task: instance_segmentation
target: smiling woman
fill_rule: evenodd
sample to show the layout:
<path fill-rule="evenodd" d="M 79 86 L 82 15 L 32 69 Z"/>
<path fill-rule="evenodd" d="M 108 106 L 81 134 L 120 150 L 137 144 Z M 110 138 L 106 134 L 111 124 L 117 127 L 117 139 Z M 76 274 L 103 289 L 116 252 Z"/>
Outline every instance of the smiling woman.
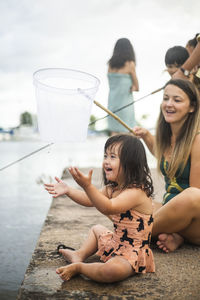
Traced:
<path fill-rule="evenodd" d="M 181 171 L 183 171 L 191 152 L 192 145 L 200 127 L 199 120 L 200 120 L 199 95 L 193 84 L 188 81 L 178 79 L 176 80 L 172 80 L 167 83 L 165 87 L 163 100 L 161 106 L 161 110 L 157 125 L 155 150 L 156 148 L 156 154 L 158 161 L 158 166 L 160 166 L 163 156 L 170 162 L 167 173 L 170 178 L 174 177 L 176 172 L 181 165 Z M 170 161 L 168 156 L 170 151 L 171 157 Z M 172 150 L 172 145 L 174 146 Z"/>
<path fill-rule="evenodd" d="M 195 244 L 200 245 L 200 235 L 199 231 L 200 221 L 200 184 L 199 180 L 200 176 L 200 156 L 199 152 L 200 142 L 200 100 L 198 92 L 194 85 L 189 80 L 174 79 L 165 84 L 164 97 L 161 106 L 160 114 L 157 122 L 156 139 L 146 130 L 138 127 L 134 129 L 135 134 L 143 139 L 149 148 L 156 156 L 158 162 L 158 166 L 165 177 L 166 189 L 163 199 L 163 206 L 157 210 L 154 214 L 155 223 L 153 229 L 153 236 L 158 237 L 157 245 L 166 252 L 173 251 L 179 247 L 185 240 Z"/>
<path fill-rule="evenodd" d="M 189 115 L 189 114 L 194 112 L 194 103 L 191 103 L 189 98 L 182 89 L 178 87 L 172 84 L 172 85 L 169 84 L 165 89 L 163 100 L 161 107 L 162 113 L 166 122 L 173 126 L 174 130 L 174 131 L 179 132 L 184 124 Z M 170 152 L 174 149 L 175 143 L 175 136 L 172 136 L 171 141 L 170 148 Z M 173 149 L 171 149 L 171 148 L 173 144 Z M 166 157 L 168 157 L 168 154 L 166 154 Z"/>

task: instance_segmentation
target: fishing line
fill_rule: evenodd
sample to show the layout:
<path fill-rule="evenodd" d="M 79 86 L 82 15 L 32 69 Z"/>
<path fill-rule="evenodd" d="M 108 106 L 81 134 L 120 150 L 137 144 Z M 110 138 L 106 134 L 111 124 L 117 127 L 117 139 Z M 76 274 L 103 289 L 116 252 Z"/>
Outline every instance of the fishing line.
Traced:
<path fill-rule="evenodd" d="M 130 103 L 119 108 L 113 111 L 113 114 L 122 110 L 125 108 L 126 108 L 137 102 L 142 100 L 149 96 L 154 94 L 162 90 L 163 89 L 165 88 L 163 87 L 161 88 L 160 88 L 140 98 L 131 102 Z M 109 115 L 110 114 L 106 115 L 103 117 L 97 119 L 91 122 L 89 125 L 93 125 L 94 124 L 98 121 L 102 120 L 108 117 Z"/>
<path fill-rule="evenodd" d="M 11 163 L 10 163 L 2 168 L 0 168 L 0 172 L 1 171 L 21 161 L 25 159 L 26 158 L 27 158 L 36 153 L 44 149 L 49 147 L 55 143 L 51 143 L 49 144 L 48 144 L 28 154 L 15 161 Z"/>
<path fill-rule="evenodd" d="M 105 111 L 109 113 L 103 117 L 97 119 L 88 124 L 90 125 L 89 126 L 94 124 L 97 122 L 106 118 L 110 115 L 114 118 L 119 122 L 131 132 L 133 133 L 133 130 L 116 115 L 114 114 L 139 101 L 143 100 L 143 99 L 160 91 L 165 87 L 162 87 L 134 101 L 133 101 L 128 104 L 123 106 L 116 110 L 112 112 L 101 105 L 101 104 L 94 100 L 94 103 L 99 107 Z M 50 143 L 28 154 L 13 162 L 8 164 L 0 169 L 0 171 L 2 171 L 27 158 L 39 152 L 40 151 L 45 149 L 53 145 L 55 143 Z M 84 90 L 79 89 L 78 90 L 87 97 L 89 98 L 91 98 L 82 91 Z"/>

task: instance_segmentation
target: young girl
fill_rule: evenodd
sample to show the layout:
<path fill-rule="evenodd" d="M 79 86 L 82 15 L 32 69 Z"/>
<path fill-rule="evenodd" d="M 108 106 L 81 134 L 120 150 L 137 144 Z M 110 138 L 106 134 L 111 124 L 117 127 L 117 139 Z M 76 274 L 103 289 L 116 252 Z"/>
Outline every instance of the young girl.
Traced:
<path fill-rule="evenodd" d="M 155 272 L 153 254 L 149 247 L 153 222 L 152 213 L 152 201 L 151 196 L 153 192 L 153 188 L 144 148 L 140 140 L 130 135 L 115 135 L 107 140 L 104 151 L 103 172 L 105 186 L 102 191 L 97 190 L 91 183 L 92 175 L 92 169 L 89 173 L 87 177 L 76 168 L 68 168 L 75 181 L 82 187 L 84 191 L 77 190 L 68 186 L 56 177 L 57 184 L 45 184 L 46 189 L 54 198 L 65 194 L 78 204 L 89 207 L 95 206 L 102 214 L 107 215 L 113 223 L 114 231 L 112 232 L 102 225 L 93 226 L 89 232 L 88 237 L 79 250 L 75 251 L 67 249 L 60 249 L 59 251 L 65 258 L 71 264 L 57 269 L 56 271 L 63 280 L 68 280 L 77 274 L 82 274 L 93 280 L 100 282 L 114 282 L 123 280 L 136 273 Z M 90 263 L 83 263 L 87 258 L 96 253 L 102 262 Z"/>
<path fill-rule="evenodd" d="M 122 38 L 116 41 L 112 56 L 108 62 L 108 78 L 109 88 L 108 107 L 111 111 L 115 111 L 119 108 L 133 102 L 133 96 L 132 91 L 139 91 L 139 86 L 137 77 L 136 72 L 136 62 L 135 53 L 132 45 L 130 41 L 126 38 Z M 116 113 L 119 117 L 131 127 L 132 127 L 136 124 L 133 104 Z M 117 132 L 122 132 L 127 131 L 121 124 L 111 117 L 108 117 L 108 130 L 112 132 L 113 134 Z"/>

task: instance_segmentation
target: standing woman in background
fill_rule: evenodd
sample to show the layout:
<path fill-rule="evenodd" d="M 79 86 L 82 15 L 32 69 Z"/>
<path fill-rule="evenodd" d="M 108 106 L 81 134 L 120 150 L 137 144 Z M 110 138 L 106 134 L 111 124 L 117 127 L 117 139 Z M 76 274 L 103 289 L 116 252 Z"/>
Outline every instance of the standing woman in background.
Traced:
<path fill-rule="evenodd" d="M 134 50 L 132 45 L 127 38 L 121 38 L 116 42 L 112 56 L 108 62 L 108 76 L 109 88 L 108 109 L 113 112 L 121 107 L 133 102 L 133 98 L 132 91 L 138 91 L 139 89 L 138 81 L 135 69 L 136 62 Z M 116 113 L 125 123 L 131 127 L 131 128 L 136 125 L 134 110 L 133 104 L 122 110 Z M 109 116 L 108 119 L 108 130 L 113 134 L 127 131 L 122 125 L 113 118 Z"/>

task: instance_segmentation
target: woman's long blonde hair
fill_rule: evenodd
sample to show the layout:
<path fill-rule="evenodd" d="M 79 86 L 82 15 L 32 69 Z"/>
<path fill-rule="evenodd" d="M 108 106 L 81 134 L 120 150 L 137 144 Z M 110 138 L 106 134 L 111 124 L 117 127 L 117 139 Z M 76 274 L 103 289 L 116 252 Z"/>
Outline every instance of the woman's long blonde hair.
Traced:
<path fill-rule="evenodd" d="M 176 139 L 174 150 L 171 154 L 171 159 L 168 166 L 167 172 L 167 176 L 172 179 L 175 175 L 177 171 L 179 171 L 178 176 L 182 173 L 185 167 L 191 153 L 191 150 L 194 139 L 198 132 L 200 128 L 200 97 L 198 91 L 195 87 L 191 82 L 187 80 L 177 79 L 172 79 L 167 82 L 164 88 L 169 85 L 174 85 L 181 89 L 189 98 L 191 107 L 194 107 L 194 111 L 188 114 L 187 118 L 184 123 Z M 172 134 L 170 124 L 165 121 L 162 111 L 160 109 L 160 114 L 157 122 L 156 135 L 155 151 L 157 159 L 157 167 L 160 171 L 160 165 L 164 155 L 165 151 L 171 147 L 171 136 Z"/>

